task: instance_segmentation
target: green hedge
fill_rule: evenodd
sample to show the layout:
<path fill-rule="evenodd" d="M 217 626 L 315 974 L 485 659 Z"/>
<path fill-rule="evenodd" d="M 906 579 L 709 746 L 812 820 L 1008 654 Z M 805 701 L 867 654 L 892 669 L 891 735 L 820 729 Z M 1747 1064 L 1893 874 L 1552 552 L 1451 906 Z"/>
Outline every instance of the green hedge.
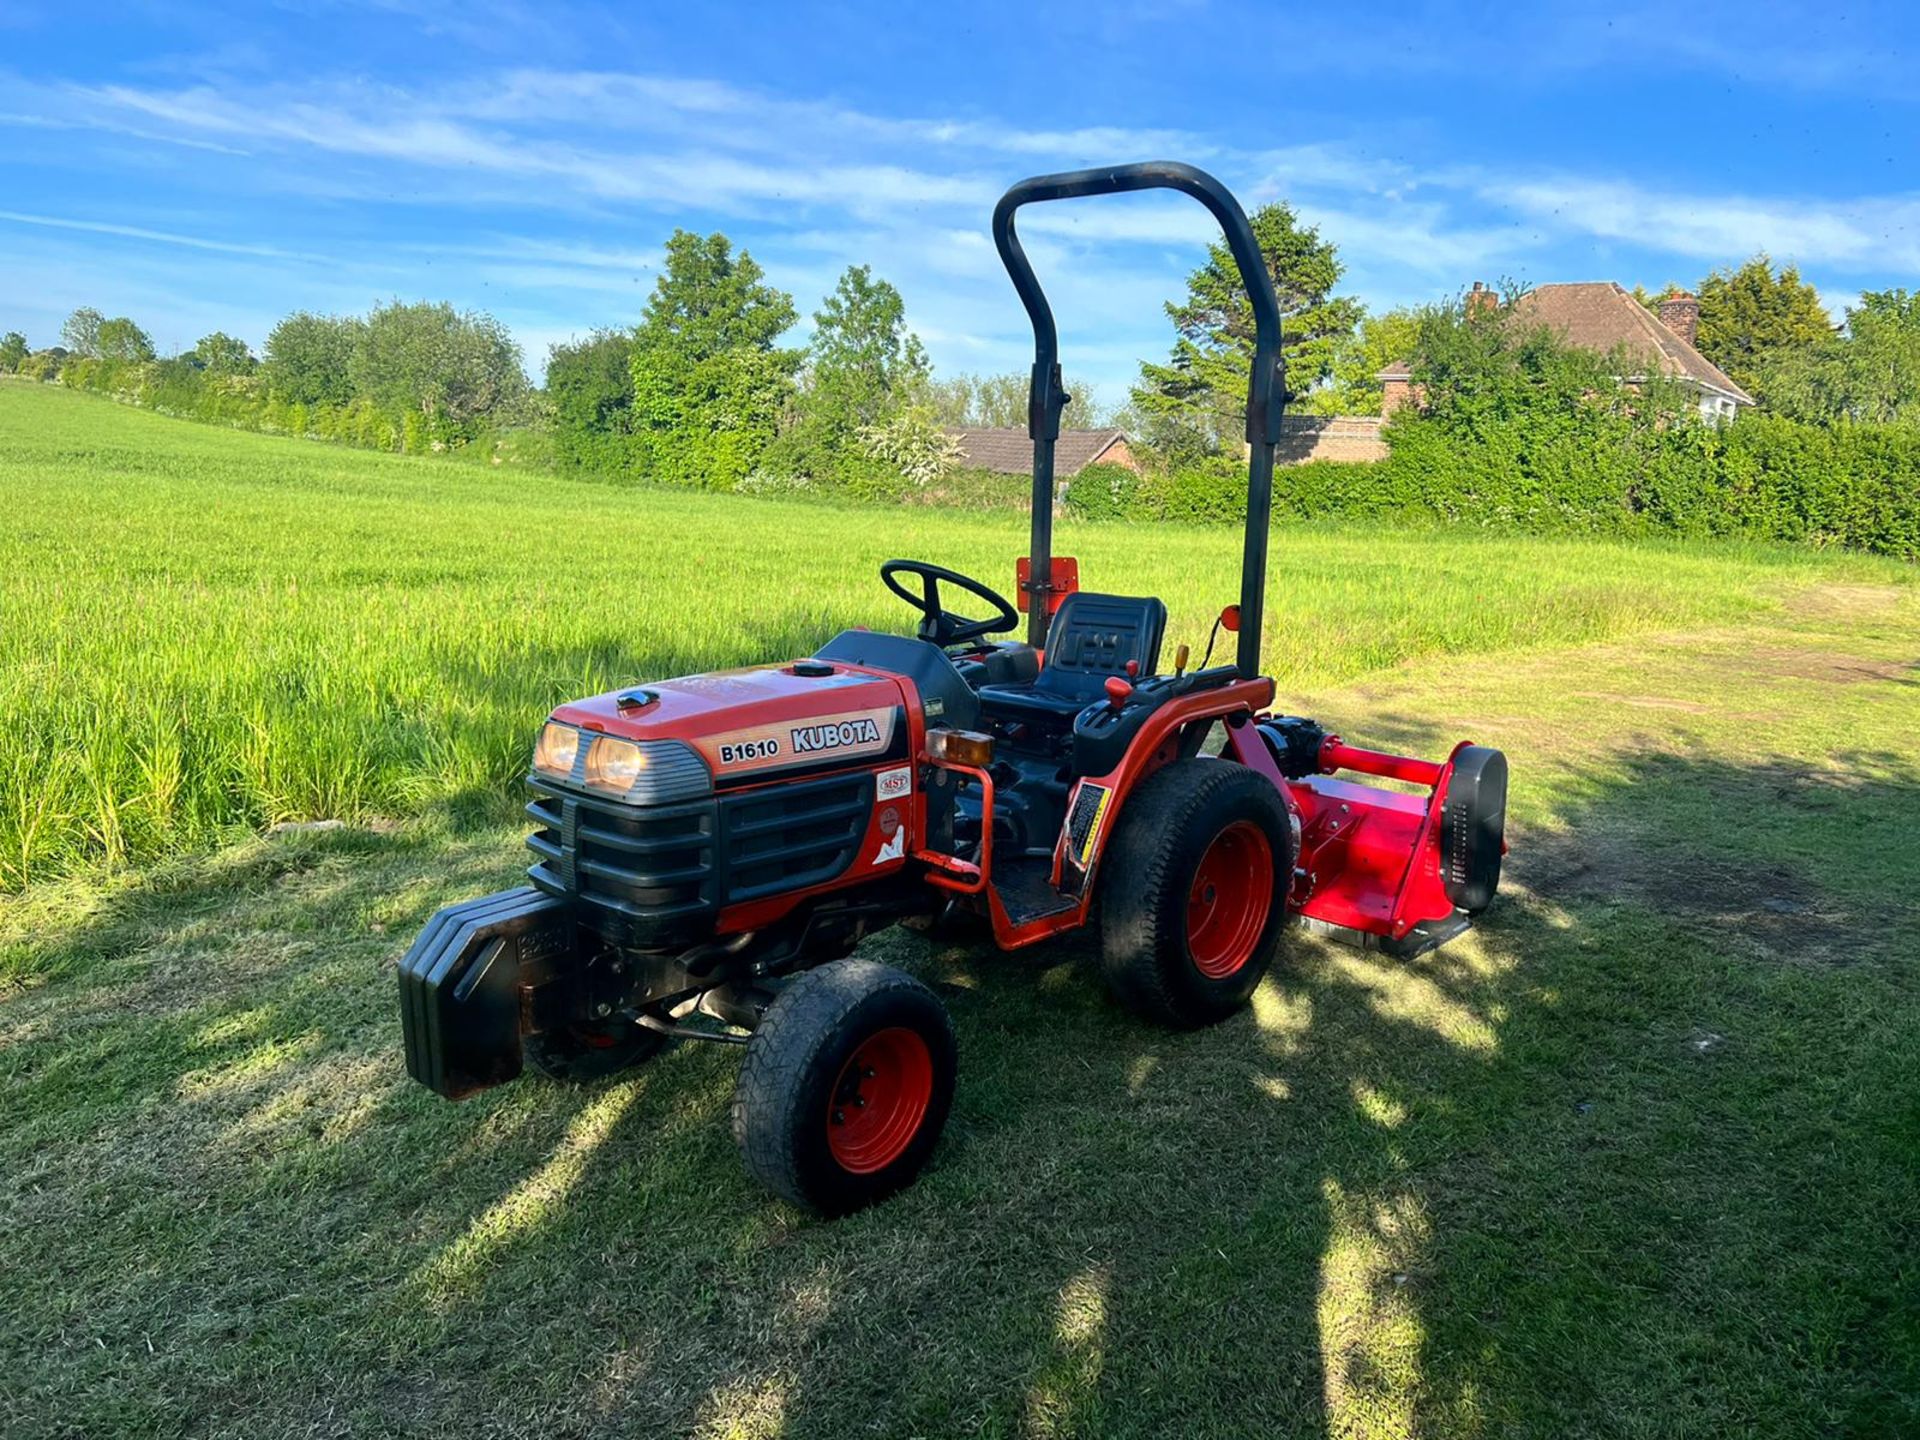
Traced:
<path fill-rule="evenodd" d="M 136 362 L 68 356 L 50 374 L 43 369 L 38 377 L 168 415 L 258 432 L 324 440 L 397 453 L 422 454 L 474 449 L 500 456 L 521 449 L 479 426 L 456 426 L 414 410 L 391 412 L 364 398 L 342 405 L 302 405 L 274 394 L 262 375 L 213 375 L 179 359 Z M 532 447 L 548 459 L 544 446 Z"/>
<path fill-rule="evenodd" d="M 1825 427 L 1751 413 L 1720 429 L 1692 422 L 1650 428 L 1623 418 L 1530 428 L 1500 425 L 1468 438 L 1419 416 L 1389 426 L 1390 456 L 1374 463 L 1312 462 L 1275 471 L 1273 512 L 1277 517 L 1463 524 L 1530 532 L 1618 535 L 1730 536 L 1838 546 L 1920 559 L 1920 428 L 1861 424 Z M 1067 506 L 1084 517 L 1236 523 L 1244 516 L 1246 474 L 1243 466 L 1219 460 L 1197 467 L 1118 480 L 1085 472 L 1068 487 Z"/>

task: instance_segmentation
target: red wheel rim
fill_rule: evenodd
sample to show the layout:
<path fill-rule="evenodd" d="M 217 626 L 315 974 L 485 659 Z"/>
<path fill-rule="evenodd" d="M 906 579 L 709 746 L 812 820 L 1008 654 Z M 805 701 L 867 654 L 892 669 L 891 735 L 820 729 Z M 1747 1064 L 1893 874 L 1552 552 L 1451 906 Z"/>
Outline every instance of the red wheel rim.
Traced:
<path fill-rule="evenodd" d="M 841 1167 L 855 1174 L 875 1173 L 898 1159 L 919 1132 L 933 1092 L 933 1063 L 927 1043 L 917 1032 L 900 1026 L 881 1030 L 863 1042 L 842 1069 L 829 1104 L 828 1135 L 832 1156 Z"/>
<path fill-rule="evenodd" d="M 1267 924 L 1275 886 L 1272 850 L 1265 833 L 1251 821 L 1238 821 L 1219 832 L 1200 860 L 1189 895 L 1187 911 L 1188 949 L 1197 971 L 1215 981 L 1233 976 L 1250 961 Z"/>

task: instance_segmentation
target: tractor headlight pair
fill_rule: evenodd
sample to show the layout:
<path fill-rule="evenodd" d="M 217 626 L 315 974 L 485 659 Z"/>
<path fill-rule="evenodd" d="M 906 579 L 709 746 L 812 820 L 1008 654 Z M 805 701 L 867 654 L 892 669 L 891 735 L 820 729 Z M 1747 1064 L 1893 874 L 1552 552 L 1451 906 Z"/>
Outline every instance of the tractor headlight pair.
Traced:
<path fill-rule="evenodd" d="M 657 804 L 711 794 L 711 775 L 694 749 L 677 740 L 636 742 L 612 736 L 592 734 L 551 719 L 543 728 L 536 743 L 533 760 L 535 772 L 557 779 L 571 781 L 632 803 Z"/>
<path fill-rule="evenodd" d="M 589 736 L 569 725 L 549 720 L 535 743 L 534 769 L 557 778 L 583 780 L 586 784 L 618 793 L 630 791 L 646 767 L 646 755 L 639 743 L 608 736 Z M 586 750 L 584 770 L 580 765 L 582 747 Z"/>

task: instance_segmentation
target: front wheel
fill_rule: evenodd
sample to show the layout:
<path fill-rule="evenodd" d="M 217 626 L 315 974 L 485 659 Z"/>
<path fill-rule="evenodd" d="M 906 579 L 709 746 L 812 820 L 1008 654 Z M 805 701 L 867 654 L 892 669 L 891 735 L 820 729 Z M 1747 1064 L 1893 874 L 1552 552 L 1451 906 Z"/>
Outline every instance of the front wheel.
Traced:
<path fill-rule="evenodd" d="M 954 1090 L 956 1047 L 951 1021 L 939 999 L 911 975 L 875 962 L 850 958 L 821 966 L 793 978 L 769 1008 L 749 1043 L 732 1107 L 733 1131 L 748 1173 L 774 1194 L 828 1217 L 841 1215 L 873 1203 L 911 1183 L 928 1159 L 947 1118 Z"/>
<path fill-rule="evenodd" d="M 1232 762 L 1198 758 L 1173 762 L 1148 778 L 1128 801 L 1101 873 L 1102 968 L 1116 997 L 1136 1012 L 1169 1026 L 1189 1028 L 1216 1022 L 1243 1006 L 1267 970 L 1281 928 L 1294 861 L 1288 818 L 1279 792 L 1264 776 Z"/>

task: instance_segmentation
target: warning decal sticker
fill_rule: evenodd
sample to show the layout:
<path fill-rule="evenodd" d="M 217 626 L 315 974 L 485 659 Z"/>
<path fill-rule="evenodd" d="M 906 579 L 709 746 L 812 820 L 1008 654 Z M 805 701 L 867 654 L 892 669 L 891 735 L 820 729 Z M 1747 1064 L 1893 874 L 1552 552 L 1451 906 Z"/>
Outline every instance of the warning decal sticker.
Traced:
<path fill-rule="evenodd" d="M 1084 782 L 1076 792 L 1068 822 L 1068 854 L 1079 868 L 1085 869 L 1097 841 L 1111 795 L 1110 788 Z"/>

